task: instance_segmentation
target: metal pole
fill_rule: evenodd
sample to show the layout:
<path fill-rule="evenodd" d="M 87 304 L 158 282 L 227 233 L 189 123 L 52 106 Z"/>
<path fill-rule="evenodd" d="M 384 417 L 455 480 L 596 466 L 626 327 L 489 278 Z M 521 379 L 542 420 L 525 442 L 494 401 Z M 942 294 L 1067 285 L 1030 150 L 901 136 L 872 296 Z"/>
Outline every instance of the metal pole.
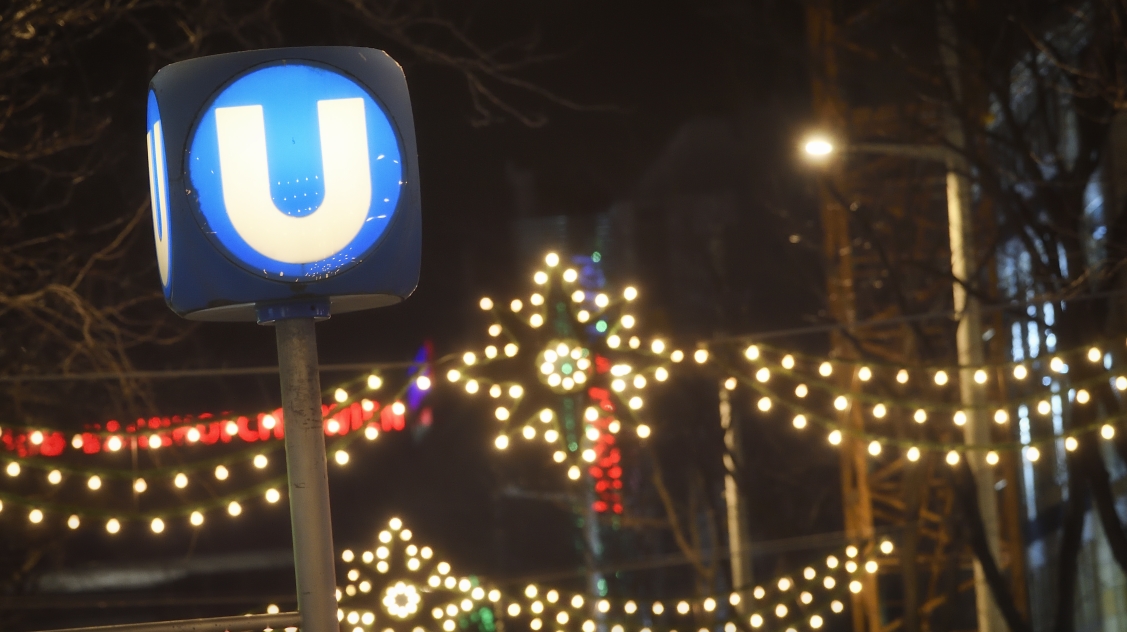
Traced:
<path fill-rule="evenodd" d="M 737 613 L 744 614 L 748 596 L 747 591 L 753 581 L 750 553 L 750 539 L 747 534 L 747 520 L 746 511 L 742 503 L 736 478 L 737 468 L 742 466 L 742 456 L 741 441 L 736 425 L 732 423 L 729 391 L 721 381 L 719 389 L 719 412 L 721 425 L 725 432 L 724 439 L 726 449 L 723 459 L 726 472 L 724 478 L 732 589 L 742 597 L 736 606 Z"/>
<path fill-rule="evenodd" d="M 975 368 L 985 362 L 979 298 L 966 289 L 974 285 L 972 277 L 975 266 L 973 233 L 974 225 L 967 163 L 962 153 L 966 144 L 964 130 L 951 105 L 944 114 L 945 137 L 951 149 L 947 162 L 947 194 L 954 308 L 958 318 L 956 337 L 958 361 L 961 366 L 959 378 L 960 401 L 967 415 L 967 422 L 964 428 L 964 440 L 969 447 L 991 444 L 989 421 L 982 412 L 983 392 L 974 380 Z M 991 555 L 998 561 L 1000 546 L 998 508 L 993 472 L 985 461 L 986 450 L 966 450 L 966 458 L 975 478 L 980 513 Z M 941 0 L 936 8 L 940 55 L 955 102 L 962 101 L 960 67 L 955 28 L 950 15 L 953 8 L 950 0 Z M 979 632 L 1003 632 L 1006 628 L 979 561 L 975 558 L 974 567 L 976 607 Z"/>
<path fill-rule="evenodd" d="M 275 322 L 283 411 L 298 608 L 301 615 L 301 632 L 338 632 L 335 575 L 321 396 L 316 345 L 315 322 L 312 318 L 279 319 Z"/>
<path fill-rule="evenodd" d="M 239 632 L 258 631 L 269 629 L 296 627 L 300 621 L 300 615 L 296 612 L 223 617 L 217 618 L 181 620 L 158 622 L 77 628 L 49 631 L 50 632 Z"/>

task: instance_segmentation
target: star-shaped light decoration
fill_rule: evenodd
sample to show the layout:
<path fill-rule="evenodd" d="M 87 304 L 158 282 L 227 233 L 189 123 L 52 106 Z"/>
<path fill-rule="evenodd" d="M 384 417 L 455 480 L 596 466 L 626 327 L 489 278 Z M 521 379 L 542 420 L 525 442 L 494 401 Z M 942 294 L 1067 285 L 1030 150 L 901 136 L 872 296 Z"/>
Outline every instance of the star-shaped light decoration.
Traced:
<path fill-rule="evenodd" d="M 466 621 L 493 620 L 493 602 L 501 601 L 501 592 L 495 589 L 487 590 L 481 586 L 476 578 L 454 575 L 449 563 L 438 560 L 430 546 L 420 546 L 413 542 L 413 534 L 399 518 L 392 518 L 385 529 L 379 532 L 374 550 L 365 550 L 358 554 L 350 549 L 342 551 L 340 560 L 345 563 L 343 588 L 338 588 L 338 619 L 352 632 L 368 632 L 378 625 L 378 629 L 396 632 L 455 632 Z"/>
<path fill-rule="evenodd" d="M 553 460 L 568 467 L 568 478 L 579 480 L 584 466 L 590 468 L 592 476 L 614 487 L 614 477 L 607 474 L 618 470 L 616 438 L 627 426 L 643 439 L 649 436 L 652 429 L 639 419 L 645 404 L 643 392 L 647 385 L 668 380 L 670 364 L 682 361 L 684 352 L 669 349 L 666 342 L 657 338 L 642 340 L 634 308 L 638 290 L 628 286 L 618 294 L 603 290 L 596 275 L 581 274 L 579 267 L 564 266 L 556 253 L 545 256 L 545 267 L 531 275 L 535 288 L 526 300 L 514 299 L 506 305 L 497 305 L 488 297 L 480 300 L 480 307 L 491 314 L 494 320 L 487 330 L 492 341 L 479 352 L 467 351 L 456 366 L 445 371 L 448 381 L 461 385 L 468 394 L 493 398 L 495 416 L 501 426 L 494 443 L 499 450 L 507 450 L 513 442 L 542 439 L 551 447 Z"/>

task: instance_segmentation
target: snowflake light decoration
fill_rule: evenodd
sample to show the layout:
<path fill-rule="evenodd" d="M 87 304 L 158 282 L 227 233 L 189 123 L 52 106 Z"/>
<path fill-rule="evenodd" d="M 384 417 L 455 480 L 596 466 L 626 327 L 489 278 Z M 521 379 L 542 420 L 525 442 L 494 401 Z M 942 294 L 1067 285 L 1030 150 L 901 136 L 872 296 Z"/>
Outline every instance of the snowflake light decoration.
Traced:
<path fill-rule="evenodd" d="M 484 297 L 479 306 L 494 318 L 487 331 L 493 341 L 478 352 L 468 350 L 446 373 L 447 381 L 461 385 L 470 395 L 487 395 L 495 401 L 494 414 L 501 426 L 494 445 L 504 451 L 519 437 L 528 443 L 540 437 L 552 448 L 552 460 L 567 466 L 569 479 L 578 480 L 586 466 L 597 480 L 617 467 L 617 435 L 627 427 L 643 439 L 650 435 L 650 427 L 640 420 L 645 402 L 642 394 L 647 386 L 668 379 L 670 365 L 683 360 L 684 352 L 669 349 L 666 342 L 656 338 L 645 341 L 637 332 L 640 326 L 633 310 L 639 292 L 631 286 L 614 295 L 603 288 L 600 275 L 580 272 L 580 266 L 564 266 L 556 252 L 545 256 L 545 267 L 531 275 L 536 289 L 524 300 L 517 298 L 502 306 Z"/>
<path fill-rule="evenodd" d="M 399 518 L 392 518 L 378 534 L 375 548 L 357 553 L 349 549 L 342 551 L 340 558 L 345 565 L 343 588 L 338 588 L 338 619 L 352 627 L 342 628 L 356 632 L 370 632 L 377 623 L 380 629 L 395 632 L 451 632 L 463 626 L 464 621 L 492 617 L 493 603 L 502 599 L 498 589 L 485 590 L 475 577 L 455 576 L 449 563 L 438 560 L 430 546 L 420 546 L 413 542 L 414 535 Z"/>

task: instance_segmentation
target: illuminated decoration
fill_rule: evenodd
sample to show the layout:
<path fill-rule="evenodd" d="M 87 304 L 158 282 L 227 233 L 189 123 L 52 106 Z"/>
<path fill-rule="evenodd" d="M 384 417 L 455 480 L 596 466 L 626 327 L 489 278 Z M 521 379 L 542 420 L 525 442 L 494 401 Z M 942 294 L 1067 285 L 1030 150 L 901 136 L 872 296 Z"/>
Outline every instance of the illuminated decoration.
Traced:
<path fill-rule="evenodd" d="M 866 589 L 865 577 L 879 572 L 883 560 L 895 552 L 890 539 L 846 546 L 812 564 L 745 591 L 687 598 L 646 601 L 628 598 L 596 598 L 541 584 L 514 586 L 508 583 L 495 585 L 486 578 L 456 575 L 448 564 L 440 561 L 429 547 L 417 545 L 413 534 L 399 518 L 392 518 L 366 551 L 343 550 L 339 555 L 338 588 L 341 621 L 366 632 L 380 630 L 403 632 L 418 630 L 492 630 L 502 621 L 507 629 L 593 632 L 597 627 L 591 615 L 596 610 L 609 631 L 640 632 L 647 630 L 722 629 L 816 630 L 845 611 L 850 596 Z M 740 616 L 735 606 L 740 605 L 746 614 Z"/>
<path fill-rule="evenodd" d="M 143 524 L 150 533 L 186 532 L 177 525 L 202 526 L 210 513 L 229 521 L 249 511 L 271 508 L 281 501 L 286 487 L 282 412 L 278 410 L 257 415 L 215 417 L 208 415 L 141 419 L 130 425 L 115 421 L 89 425 L 85 432 L 73 434 L 45 427 L 23 428 L 7 426 L 0 433 L 0 460 L 7 475 L 0 483 L 0 503 L 38 512 L 36 525 L 66 524 L 71 530 L 83 525 L 104 525 L 112 518 L 115 534 L 132 524 Z M 398 392 L 381 392 L 385 379 L 374 373 L 327 390 L 326 399 L 334 403 L 323 406 L 327 453 L 335 467 L 346 467 L 350 460 L 350 444 L 374 442 L 383 432 L 403 430 L 408 414 L 420 425 L 427 410 L 421 397 L 415 398 L 416 408 L 399 401 L 431 371 L 425 364 L 397 363 L 382 367 L 401 371 Z M 152 461 L 147 467 L 143 460 L 137 468 L 112 464 L 114 455 L 126 449 Z M 182 461 L 175 465 L 152 459 L 164 450 L 175 446 Z M 380 395 L 391 404 L 382 405 L 374 399 Z"/>
<path fill-rule="evenodd" d="M 494 603 L 500 600 L 500 590 L 483 588 L 477 578 L 454 574 L 450 564 L 441 560 L 429 546 L 417 542 L 413 532 L 398 518 L 393 518 L 360 553 L 348 548 L 340 552 L 339 559 L 342 563 L 338 568 L 338 588 L 339 614 L 342 621 L 365 630 L 389 630 L 393 632 L 421 630 L 452 630 L 463 621 L 492 621 Z"/>
<path fill-rule="evenodd" d="M 639 292 L 631 286 L 620 292 L 605 291 L 599 281 L 582 277 L 579 266 L 572 267 L 553 252 L 545 256 L 545 268 L 532 273 L 533 291 L 525 298 L 502 303 L 484 297 L 479 305 L 494 318 L 487 330 L 490 342 L 481 349 L 464 353 L 460 363 L 449 366 L 445 380 L 480 398 L 487 398 L 500 429 L 493 445 L 504 451 L 514 444 L 543 440 L 548 445 L 553 461 L 565 467 L 570 479 L 577 480 L 585 467 L 602 489 L 595 504 L 599 511 L 621 512 L 619 451 L 617 443 L 623 431 L 630 430 L 642 439 L 650 435 L 650 427 L 638 420 L 645 412 L 645 388 L 668 379 L 670 368 L 684 353 L 670 349 L 662 339 L 642 339 L 633 306 Z"/>
<path fill-rule="evenodd" d="M 1127 414 L 1112 414 L 1096 411 L 1097 421 L 1068 429 L 1067 433 L 1034 436 L 1022 442 L 1005 439 L 971 448 L 960 440 L 970 409 L 958 402 L 959 377 L 966 374 L 975 388 L 987 389 L 1004 374 L 1007 399 L 984 403 L 977 411 L 994 426 L 1003 430 L 1016 420 L 1060 414 L 1062 406 L 1094 406 L 1093 388 L 1127 391 L 1127 369 L 1113 366 L 1111 356 L 1099 347 L 1087 346 L 1047 358 L 973 367 L 946 366 L 910 367 L 812 357 L 759 344 L 733 349 L 729 343 L 717 343 L 705 361 L 714 371 L 731 376 L 759 397 L 761 411 L 768 412 L 774 406 L 786 411 L 800 431 L 812 424 L 825 428 L 830 445 L 839 445 L 845 436 L 867 445 L 870 456 L 885 458 L 884 446 L 898 449 L 893 456 L 904 456 L 909 462 L 919 461 L 922 451 L 936 454 L 954 467 L 967 450 L 988 450 L 987 464 L 998 464 L 997 451 L 1020 453 L 1029 461 L 1038 460 L 1044 449 L 1060 441 L 1071 452 L 1084 440 L 1096 441 L 1114 436 L 1114 428 L 1127 420 Z M 858 408 L 868 421 L 866 431 L 842 420 L 842 415 Z M 913 422 L 901 426 L 916 435 L 893 435 L 888 422 L 900 419 Z M 1083 378 L 1066 378 L 1070 367 L 1082 363 L 1090 365 Z M 948 441 L 934 439 L 947 433 L 960 439 Z M 998 388 L 988 392 L 996 396 Z"/>
<path fill-rule="evenodd" d="M 296 296 L 293 284 L 301 282 L 302 312 L 321 316 L 388 305 L 400 301 L 414 290 L 419 274 L 421 228 L 415 142 L 410 104 L 402 69 L 383 52 L 366 48 L 315 47 L 251 51 L 189 60 L 163 67 L 151 81 L 148 103 L 148 152 L 158 260 L 167 301 L 177 314 L 197 320 L 270 320 Z"/>

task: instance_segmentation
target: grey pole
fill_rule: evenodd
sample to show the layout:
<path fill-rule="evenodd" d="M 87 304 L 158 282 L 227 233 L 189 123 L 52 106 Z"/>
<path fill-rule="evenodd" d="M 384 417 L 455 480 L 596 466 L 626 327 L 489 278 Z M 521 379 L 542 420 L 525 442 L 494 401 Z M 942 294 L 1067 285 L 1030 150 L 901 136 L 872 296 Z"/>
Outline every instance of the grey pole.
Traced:
<path fill-rule="evenodd" d="M 963 151 L 966 145 L 964 130 L 952 107 L 948 107 L 943 118 L 945 136 L 952 149 L 947 162 L 947 195 L 952 273 L 955 279 L 953 286 L 953 304 L 958 317 L 956 340 L 959 364 L 963 366 L 959 378 L 960 400 L 969 415 L 963 432 L 966 445 L 976 447 L 991 444 L 990 423 L 983 412 L 984 394 L 974 380 L 974 367 L 984 365 L 985 357 L 982 335 L 981 311 L 979 298 L 966 288 L 975 286 L 974 216 L 972 210 L 971 184 L 967 176 L 969 169 Z M 985 460 L 986 452 L 980 449 L 966 451 L 968 464 L 974 474 L 980 512 L 990 554 L 1000 561 L 1000 535 L 997 494 L 993 472 Z M 954 6 L 951 0 L 938 0 L 937 10 L 940 57 L 955 101 L 962 101 L 960 63 L 956 30 L 951 18 Z M 976 557 L 973 564 L 978 632 L 1001 632 L 1007 628 L 988 583 L 981 563 Z"/>
<path fill-rule="evenodd" d="M 283 411 L 298 608 L 302 632 L 338 632 L 335 575 L 321 397 L 314 318 L 293 318 L 275 321 Z"/>
<path fill-rule="evenodd" d="M 736 477 L 738 469 L 743 464 L 741 440 L 737 426 L 732 423 L 730 397 L 729 392 L 722 379 L 719 386 L 719 417 L 724 434 L 725 452 L 723 458 L 726 473 L 724 477 L 732 588 L 741 598 L 734 608 L 741 615 L 745 613 L 749 588 L 753 580 L 750 551 L 750 539 L 747 528 L 747 512 L 741 497 Z"/>

